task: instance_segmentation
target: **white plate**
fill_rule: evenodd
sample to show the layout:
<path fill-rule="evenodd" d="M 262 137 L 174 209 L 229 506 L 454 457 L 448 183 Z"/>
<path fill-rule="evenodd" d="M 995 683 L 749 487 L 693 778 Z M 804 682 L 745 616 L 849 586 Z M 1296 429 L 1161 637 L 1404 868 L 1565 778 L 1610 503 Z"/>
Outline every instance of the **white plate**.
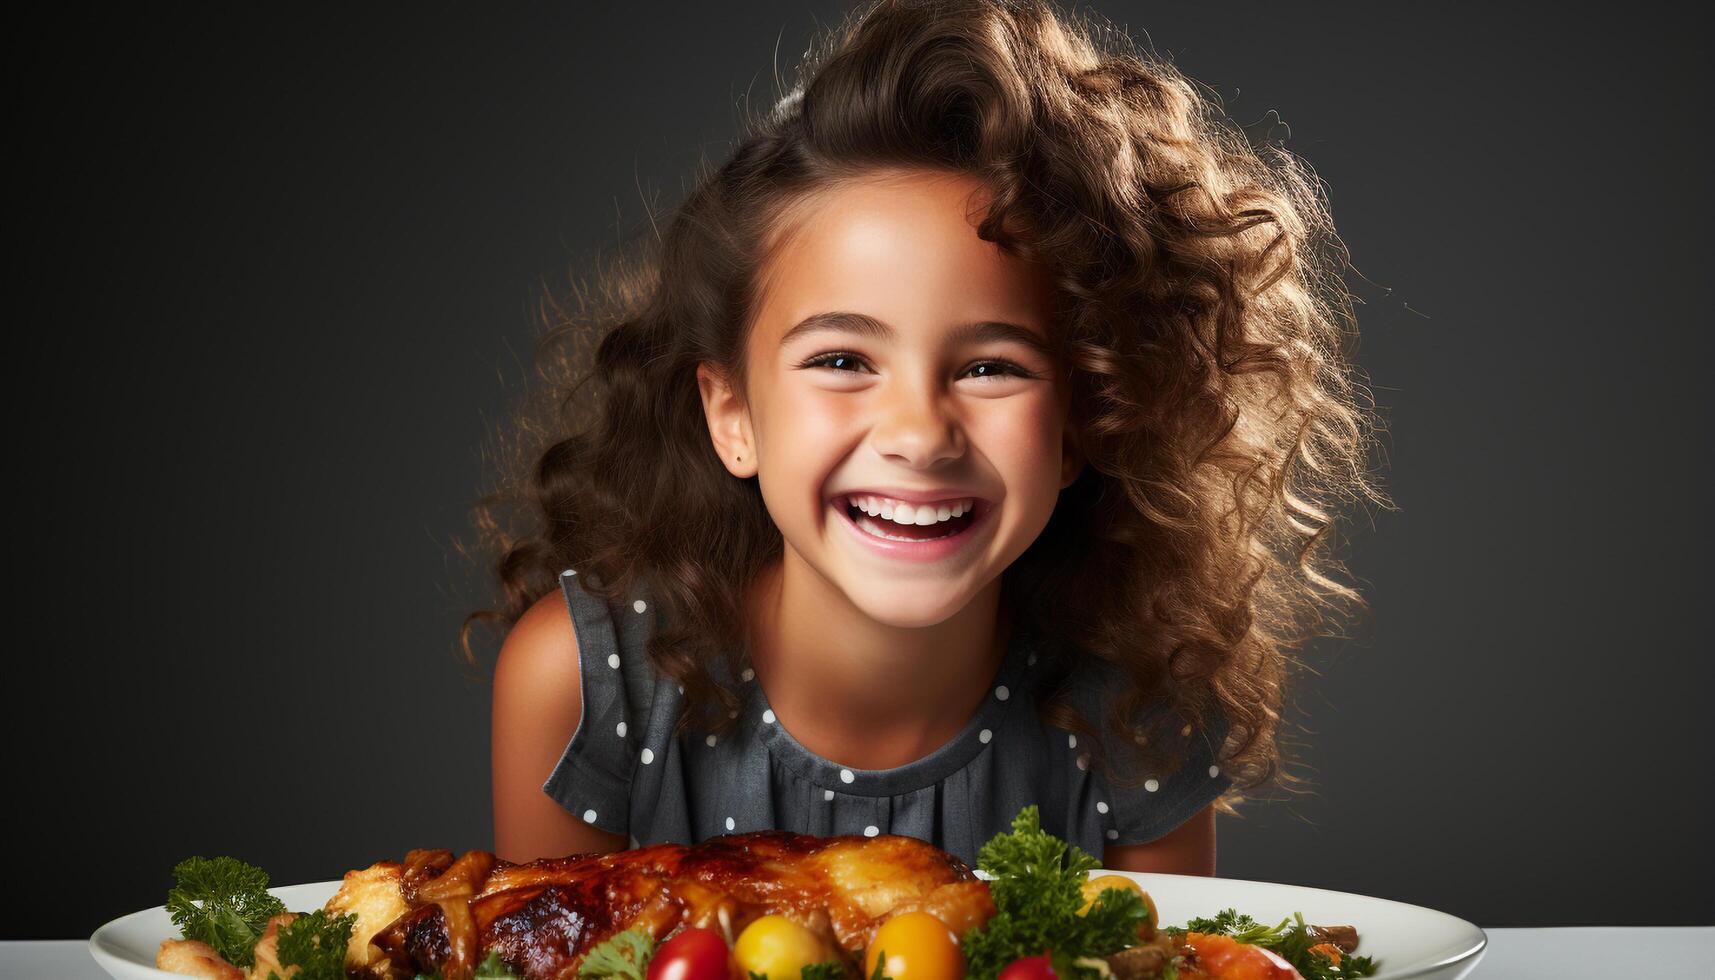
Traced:
<path fill-rule="evenodd" d="M 1311 924 L 1356 926 L 1360 940 L 1358 952 L 1376 960 L 1380 971 L 1373 980 L 1459 980 L 1479 962 L 1486 946 L 1486 935 L 1476 925 L 1450 915 L 1419 906 L 1342 892 L 1284 884 L 1191 876 L 1099 871 L 1090 874 L 1120 874 L 1138 881 L 1151 896 L 1163 923 L 1180 926 L 1192 917 L 1210 917 L 1229 907 L 1270 926 L 1298 911 Z M 175 976 L 153 966 L 161 940 L 180 937 L 163 905 L 123 916 L 100 927 L 89 939 L 93 958 L 117 980 L 158 980 Z M 340 886 L 339 880 L 270 888 L 291 912 L 320 909 Z"/>
<path fill-rule="evenodd" d="M 181 938 L 181 934 L 163 905 L 126 915 L 104 924 L 91 935 L 89 943 L 92 956 L 110 975 L 121 980 L 156 980 L 182 976 L 154 968 L 156 954 L 163 940 Z M 291 912 L 306 912 L 321 908 L 336 893 L 342 882 L 338 880 L 270 888 L 269 892 L 280 899 Z"/>

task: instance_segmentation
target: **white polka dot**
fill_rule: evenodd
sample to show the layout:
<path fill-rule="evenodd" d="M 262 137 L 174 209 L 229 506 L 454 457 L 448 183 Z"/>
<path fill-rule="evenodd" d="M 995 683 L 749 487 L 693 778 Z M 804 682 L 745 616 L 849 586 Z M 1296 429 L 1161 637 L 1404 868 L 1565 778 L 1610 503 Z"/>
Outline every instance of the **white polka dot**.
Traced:
<path fill-rule="evenodd" d="M 620 667 L 620 656 L 616 653 L 608 655 L 607 662 L 610 668 L 617 669 Z"/>
<path fill-rule="evenodd" d="M 824 790 L 824 801 L 832 801 L 835 795 L 833 790 L 829 789 Z"/>
<path fill-rule="evenodd" d="M 1147 791 L 1152 793 L 1158 791 L 1159 787 L 1159 782 L 1154 778 L 1146 780 L 1144 787 Z"/>
<path fill-rule="evenodd" d="M 983 728 L 979 734 L 979 741 L 984 744 L 989 743 L 993 736 L 991 729 Z"/>
<path fill-rule="evenodd" d="M 766 709 L 762 715 L 762 720 L 766 723 L 773 724 L 776 720 L 776 716 L 772 709 Z"/>
<path fill-rule="evenodd" d="M 1118 831 L 1115 829 L 1108 829 L 1106 832 L 1107 839 L 1112 840 L 1117 839 L 1118 835 Z"/>
<path fill-rule="evenodd" d="M 1037 654 L 1032 653 L 1027 656 L 1027 666 L 1034 666 L 1037 661 Z"/>
<path fill-rule="evenodd" d="M 597 819 L 597 814 L 595 810 L 587 808 L 583 815 L 583 821 L 590 823 L 594 823 Z"/>
<path fill-rule="evenodd" d="M 1186 724 L 1181 730 L 1180 734 L 1183 736 L 1190 736 L 1192 729 L 1190 724 Z"/>
<path fill-rule="evenodd" d="M 1001 701 L 1006 701 L 1010 695 L 1008 688 L 1004 685 L 998 685 L 995 690 L 995 697 Z"/>
<path fill-rule="evenodd" d="M 561 573 L 562 577 L 574 576 L 577 574 L 575 570 L 571 569 L 566 569 Z"/>
<path fill-rule="evenodd" d="M 705 744 L 710 747 L 716 746 L 717 741 L 717 736 L 714 734 L 708 734 L 705 739 Z"/>
<path fill-rule="evenodd" d="M 842 782 L 849 784 L 853 782 L 855 777 L 851 770 L 847 769 L 842 769 L 840 772 L 840 778 Z"/>
<path fill-rule="evenodd" d="M 1110 811 L 1108 804 L 1104 801 L 1098 801 L 1096 807 L 1099 813 L 1105 814 Z"/>
<path fill-rule="evenodd" d="M 1070 734 L 1068 737 L 1068 748 L 1076 748 L 1077 744 L 1077 738 L 1075 734 Z"/>
<path fill-rule="evenodd" d="M 640 757 L 642 763 L 646 765 L 651 764 L 654 758 L 654 754 L 652 750 L 648 748 L 644 748 L 641 752 Z"/>
<path fill-rule="evenodd" d="M 1208 770 L 1210 778 L 1217 777 L 1220 773 L 1219 767 L 1216 765 L 1211 765 Z"/>
<path fill-rule="evenodd" d="M 646 611 L 647 605 L 644 600 L 639 599 L 634 602 L 633 605 L 634 610 L 638 613 L 642 613 Z"/>
<path fill-rule="evenodd" d="M 624 737 L 627 732 L 627 723 L 621 720 L 616 727 L 616 734 L 620 737 Z"/>
<path fill-rule="evenodd" d="M 725 828 L 729 831 L 735 830 L 735 821 L 733 817 L 729 816 L 725 820 Z"/>
<path fill-rule="evenodd" d="M 745 668 L 740 675 L 743 681 L 748 682 L 754 679 L 755 673 L 752 668 Z"/>
<path fill-rule="evenodd" d="M 739 713 L 738 709 L 730 709 L 728 713 L 729 718 L 737 718 Z"/>
<path fill-rule="evenodd" d="M 1077 765 L 1080 770 L 1087 770 L 1090 763 L 1090 757 L 1088 753 L 1081 753 L 1077 758 Z"/>
<path fill-rule="evenodd" d="M 867 825 L 864 830 L 864 835 L 868 837 L 876 837 L 879 833 L 879 828 L 875 825 Z"/>

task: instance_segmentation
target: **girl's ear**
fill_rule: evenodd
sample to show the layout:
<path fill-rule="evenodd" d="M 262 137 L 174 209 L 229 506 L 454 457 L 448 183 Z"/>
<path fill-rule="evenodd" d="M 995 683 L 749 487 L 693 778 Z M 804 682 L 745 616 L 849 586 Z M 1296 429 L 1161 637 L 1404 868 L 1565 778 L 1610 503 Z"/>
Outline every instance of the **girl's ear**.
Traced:
<path fill-rule="evenodd" d="M 1082 471 L 1085 462 L 1080 442 L 1079 431 L 1069 419 L 1062 437 L 1062 467 L 1060 489 L 1064 489 L 1071 485 Z"/>
<path fill-rule="evenodd" d="M 713 445 L 723 464 L 736 478 L 747 479 L 756 475 L 758 467 L 748 409 L 721 371 L 708 363 L 699 363 L 696 372 L 706 420 Z"/>

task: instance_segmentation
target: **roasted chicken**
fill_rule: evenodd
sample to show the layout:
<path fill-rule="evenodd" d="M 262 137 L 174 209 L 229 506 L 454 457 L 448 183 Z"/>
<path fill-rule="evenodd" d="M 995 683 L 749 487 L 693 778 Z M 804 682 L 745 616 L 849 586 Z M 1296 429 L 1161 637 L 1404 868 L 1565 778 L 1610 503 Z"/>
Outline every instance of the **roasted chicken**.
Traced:
<path fill-rule="evenodd" d="M 514 865 L 481 851 L 413 850 L 400 862 L 384 862 L 347 874 L 341 890 L 325 905 L 329 913 L 358 915 L 347 958 L 348 974 L 391 979 L 439 970 L 445 980 L 467 979 L 486 953 L 494 951 L 525 980 L 574 977 L 586 952 L 622 929 L 644 926 L 658 941 L 685 924 L 722 930 L 729 942 L 753 920 L 770 912 L 783 915 L 816 932 L 849 966 L 859 966 L 862 952 L 883 921 L 919 909 L 936 915 L 958 936 L 985 924 L 995 911 L 988 887 L 959 859 L 923 841 L 903 835 L 816 837 L 777 830 L 718 837 L 695 845 L 660 844 L 609 854 L 580 855 Z"/>

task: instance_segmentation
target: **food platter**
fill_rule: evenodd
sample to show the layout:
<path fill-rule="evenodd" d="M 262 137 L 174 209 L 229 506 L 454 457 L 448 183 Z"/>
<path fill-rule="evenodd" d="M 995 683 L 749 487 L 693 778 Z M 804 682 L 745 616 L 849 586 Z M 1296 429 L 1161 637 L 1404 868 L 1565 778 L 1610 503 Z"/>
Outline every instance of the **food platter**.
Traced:
<path fill-rule="evenodd" d="M 1263 922 L 1276 922 L 1300 911 L 1307 921 L 1354 925 L 1362 939 L 1360 951 L 1376 959 L 1380 969 L 1372 980 L 1457 980 L 1470 972 L 1482 958 L 1487 938 L 1479 927 L 1451 915 L 1415 905 L 1336 891 L 1285 884 L 1234 879 L 1096 870 L 1089 875 L 1116 874 L 1136 880 L 1153 898 L 1164 924 L 1175 924 L 1233 907 Z M 180 935 L 163 905 L 122 916 L 101 926 L 90 938 L 90 952 L 101 967 L 118 980 L 161 980 L 178 976 L 155 968 L 155 955 L 162 941 Z M 320 909 L 341 886 L 338 880 L 269 888 L 291 911 Z"/>

